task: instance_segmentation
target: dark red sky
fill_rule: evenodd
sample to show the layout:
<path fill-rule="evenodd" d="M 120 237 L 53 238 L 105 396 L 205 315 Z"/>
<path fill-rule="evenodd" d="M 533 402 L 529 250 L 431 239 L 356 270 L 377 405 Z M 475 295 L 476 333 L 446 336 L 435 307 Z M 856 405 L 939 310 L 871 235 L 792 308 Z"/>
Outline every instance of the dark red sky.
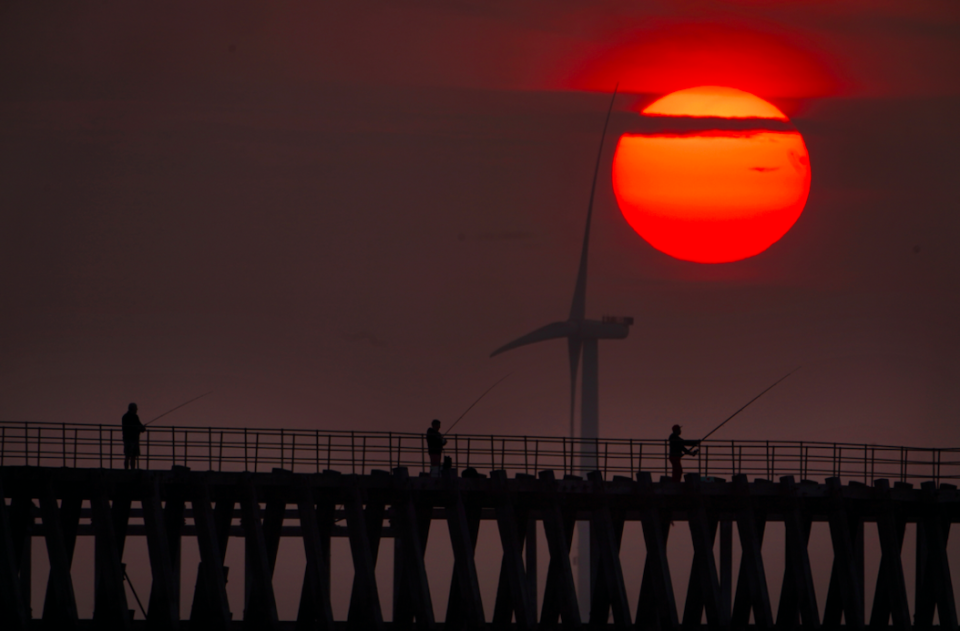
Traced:
<path fill-rule="evenodd" d="M 783 107 L 806 138 L 814 177 L 807 209 L 784 239 L 756 258 L 709 267 L 670 259 L 637 238 L 616 209 L 608 174 L 613 142 L 608 142 L 597 199 L 588 288 L 588 316 L 633 315 L 637 322 L 627 340 L 601 344 L 601 432 L 607 435 L 663 438 L 674 421 L 698 435 L 797 364 L 804 368 L 726 429 L 724 438 L 772 438 L 953 446 L 960 442 L 960 271 L 957 175 L 960 170 L 960 22 L 956 2 L 688 2 L 635 2 L 388 2 L 346 3 L 186 2 L 2 3 L 0 16 L 0 419 L 115 422 L 133 399 L 147 418 L 209 389 L 216 393 L 171 417 L 176 423 L 422 431 L 430 418 L 453 419 L 485 388 L 507 372 L 514 374 L 463 421 L 464 432 L 565 433 L 568 376 L 565 343 L 545 343 L 488 359 L 491 350 L 569 311 L 597 142 L 613 82 L 623 81 L 613 128 L 628 130 L 635 106 L 673 89 L 715 83 L 749 90 Z"/>

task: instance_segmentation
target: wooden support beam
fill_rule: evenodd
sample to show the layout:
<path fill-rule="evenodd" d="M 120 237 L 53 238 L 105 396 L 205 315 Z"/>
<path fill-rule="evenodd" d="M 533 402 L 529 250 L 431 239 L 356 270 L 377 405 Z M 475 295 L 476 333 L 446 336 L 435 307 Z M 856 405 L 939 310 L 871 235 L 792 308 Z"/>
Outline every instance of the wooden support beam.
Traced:
<path fill-rule="evenodd" d="M 926 482 L 921 485 L 926 506 L 917 527 L 917 591 L 915 595 L 915 624 L 918 629 L 927 629 L 932 627 L 935 609 L 940 621 L 940 629 L 957 630 L 957 615 L 946 547 L 950 525 L 949 521 L 945 521 L 937 501 L 936 483 Z"/>
<path fill-rule="evenodd" d="M 170 569 L 170 585 L 164 585 L 163 589 L 170 591 L 163 597 L 175 603 L 176 620 L 179 625 L 181 574 L 181 550 L 182 532 L 184 523 L 185 499 L 180 489 L 167 487 L 166 492 L 166 501 L 161 512 L 156 515 L 162 522 L 162 529 L 165 539 L 163 547 L 166 552 Z M 155 578 L 152 585 L 148 609 L 148 619 L 152 619 L 151 613 L 155 607 L 155 598 L 160 598 L 156 593 L 159 584 Z M 157 603 L 156 608 L 165 610 L 159 616 L 158 620 L 166 620 L 168 603 Z M 155 492 L 157 507 L 151 506 L 151 510 L 160 506 L 159 486 Z M 144 505 L 145 521 L 146 526 L 146 505 Z M 151 552 L 151 565 L 155 564 Z M 148 546 L 150 536 L 148 532 Z"/>
<path fill-rule="evenodd" d="M 179 595 L 174 574 L 174 566 L 169 545 L 170 540 L 167 534 L 163 508 L 161 504 L 158 480 L 155 476 L 148 484 L 145 497 L 141 499 L 142 509 L 152 576 L 151 593 L 147 618 L 151 627 L 168 631 L 178 631 L 180 627 L 179 610 Z"/>
<path fill-rule="evenodd" d="M 268 557 L 271 579 L 275 569 L 279 548 L 286 507 L 286 503 L 281 499 L 271 497 L 265 504 L 262 526 Z"/>
<path fill-rule="evenodd" d="M 591 597 L 590 625 L 606 625 L 612 607 L 615 628 L 625 629 L 631 626 L 632 621 L 624 583 L 622 569 L 619 554 L 623 529 L 622 517 L 615 521 L 605 494 L 603 477 L 600 471 L 588 473 L 588 477 L 594 485 L 594 492 L 600 500 L 592 509 L 590 524 L 592 537 L 596 545 L 598 568 L 597 577 Z"/>
<path fill-rule="evenodd" d="M 116 548 L 121 561 L 122 561 L 129 524 L 132 505 L 132 498 L 127 493 L 121 493 L 115 492 L 110 494 L 113 498 L 111 505 L 111 514 L 112 518 L 114 535 L 116 539 Z"/>
<path fill-rule="evenodd" d="M 704 612 L 703 575 L 706 570 L 703 566 L 705 561 L 700 553 L 695 550 L 693 557 L 689 576 L 682 620 L 682 628 L 687 629 L 694 629 L 700 627 Z M 719 524 L 718 520 L 708 518 L 708 528 L 712 556 L 712 550 Z"/>
<path fill-rule="evenodd" d="M 500 489 L 496 509 L 497 524 L 505 563 L 511 603 L 515 615 L 516 627 L 521 630 L 532 629 L 536 626 L 536 614 L 530 601 L 522 556 L 522 543 L 520 539 L 521 528 L 525 533 L 525 517 L 522 521 L 518 519 L 515 498 L 504 489 Z M 491 477 L 502 485 L 506 485 L 506 473 L 501 471 L 491 472 Z"/>
<path fill-rule="evenodd" d="M 286 506 L 285 502 L 270 495 L 265 503 L 265 507 L 261 514 L 261 527 L 263 534 L 271 583 L 278 553 L 285 514 Z M 245 598 L 246 608 L 256 611 L 265 611 L 269 609 L 269 605 L 264 602 L 257 602 L 261 596 L 256 587 L 255 572 L 249 564 L 253 560 L 255 555 L 246 555 L 245 560 Z"/>
<path fill-rule="evenodd" d="M 725 519 L 720 521 L 719 525 L 720 545 L 720 555 L 719 576 L 721 596 L 721 607 L 729 616 L 732 608 L 732 521 Z"/>
<path fill-rule="evenodd" d="M 256 595 L 248 600 L 243 619 L 245 629 L 277 629 L 278 619 L 267 546 L 263 528 L 257 490 L 252 481 L 252 477 L 248 477 L 240 485 L 241 522 L 245 533 L 245 568 L 251 573 L 253 589 Z"/>
<path fill-rule="evenodd" d="M 466 615 L 466 610 L 470 608 L 463 605 L 463 587 L 457 573 L 463 571 L 460 562 L 456 560 L 456 553 L 455 551 L 454 574 L 454 579 L 451 583 L 449 594 L 447 611 L 444 620 L 445 627 L 453 629 L 462 628 L 470 624 Z M 470 554 L 472 559 L 475 554 L 482 514 L 482 504 L 469 496 L 465 501 L 461 494 L 460 503 L 464 508 L 464 515 L 470 543 Z M 481 617 L 483 615 L 482 602 L 480 602 L 479 609 Z M 475 561 L 474 562 L 474 576 L 476 572 Z M 455 537 L 451 532 L 451 541 Z M 458 530 L 461 526 L 455 525 Z"/>
<path fill-rule="evenodd" d="M 705 503 L 699 494 L 700 474 L 687 474 L 685 478 L 688 491 L 694 495 L 694 502 L 688 508 L 688 523 L 695 552 L 703 558 L 698 568 L 703 605 L 709 625 L 714 628 L 727 628 L 730 624 L 730 617 L 722 611 L 718 575 L 713 550 L 714 538 L 711 534 L 711 530 L 715 535 L 715 524 L 712 529 L 706 513 Z"/>
<path fill-rule="evenodd" d="M 220 554 L 220 564 L 223 573 L 224 583 L 229 582 L 229 568 L 223 565 L 226 557 L 226 551 L 232 526 L 233 515 L 235 504 L 233 499 L 224 498 L 217 501 L 213 513 L 213 520 L 217 543 Z M 217 617 L 214 610 L 220 606 L 216 604 L 218 596 L 210 593 L 208 587 L 210 579 L 206 574 L 205 564 L 201 561 L 198 566 L 193 601 L 190 614 L 190 621 L 201 621 Z"/>
<path fill-rule="evenodd" d="M 200 624 L 215 631 L 227 631 L 232 618 L 226 592 L 226 573 L 223 565 L 224 554 L 221 550 L 216 518 L 210 503 L 210 493 L 207 483 L 198 483 L 193 488 L 193 495 L 191 501 L 201 561 L 198 571 L 198 579 L 202 579 L 204 583 L 203 588 L 198 590 L 202 606 L 194 600 L 196 605 L 191 613 L 191 623 Z"/>
<path fill-rule="evenodd" d="M 12 498 L 10 508 L 11 529 L 15 566 L 19 574 L 20 590 L 21 596 L 25 605 L 28 620 L 32 618 L 32 533 L 35 521 L 34 514 L 35 506 L 32 499 L 17 492 Z"/>
<path fill-rule="evenodd" d="M 454 555 L 454 571 L 445 623 L 445 629 L 481 629 L 485 624 L 485 619 L 474 557 L 479 527 L 479 511 L 475 509 L 468 515 L 462 496 L 459 490 L 458 479 L 454 478 L 452 482 L 454 488 L 446 505 L 448 530 Z"/>
<path fill-rule="evenodd" d="M 367 533 L 367 523 L 364 518 L 363 501 L 360 488 L 355 478 L 348 491 L 344 505 L 354 570 L 354 584 L 355 590 L 351 596 L 351 601 L 354 605 L 351 609 L 352 617 L 348 619 L 348 629 L 383 629 L 384 627 L 375 575 L 375 562 L 371 548 L 371 543 Z"/>
<path fill-rule="evenodd" d="M 658 629 L 662 631 L 674 630 L 679 627 L 679 622 L 666 548 L 671 522 L 669 513 L 660 510 L 653 494 L 651 475 L 647 472 L 638 472 L 637 476 L 641 499 L 640 513 L 646 550 L 646 558 L 637 609 L 636 626 L 640 629 Z"/>
<path fill-rule="evenodd" d="M 41 493 L 40 506 L 50 569 L 49 583 L 51 587 L 49 595 L 44 604 L 44 624 L 55 625 L 61 629 L 76 629 L 78 618 L 70 568 L 72 545 L 69 553 L 61 520 L 61 514 L 52 485 L 47 483 Z"/>
<path fill-rule="evenodd" d="M 395 532 L 395 594 L 393 623 L 396 628 L 405 629 L 410 627 L 415 617 L 419 629 L 436 629 L 432 600 L 424 564 L 424 556 L 426 537 L 429 527 L 429 517 L 425 506 L 415 507 L 409 487 L 409 475 L 405 466 L 394 469 L 395 483 L 397 487 L 397 500 L 393 506 L 394 516 L 391 523 Z M 427 525 L 423 524 L 422 516 L 428 516 Z"/>
<path fill-rule="evenodd" d="M 95 532 L 95 559 L 94 604 L 93 621 L 99 628 L 114 629 L 129 629 L 131 625 L 124 584 L 124 570 L 118 548 L 113 518 L 108 498 L 109 489 L 101 485 L 91 497 L 92 519 Z"/>
<path fill-rule="evenodd" d="M 746 476 L 741 474 L 733 478 L 734 491 L 738 498 L 737 522 L 742 552 L 740 580 L 746 583 L 746 592 L 748 596 L 748 608 L 753 610 L 755 629 L 770 629 L 774 624 L 761 550 L 763 534 L 765 527 L 765 512 L 756 509 L 750 494 L 750 488 Z"/>
<path fill-rule="evenodd" d="M 59 516 L 60 527 L 62 531 L 64 549 L 66 554 L 67 569 L 71 571 L 79 524 L 83 498 L 76 494 L 65 494 L 60 503 Z M 50 610 L 60 606 L 53 583 L 54 579 L 52 573 L 48 578 L 44 602 L 43 615 L 44 620 L 53 620 L 58 619 L 60 613 Z"/>
<path fill-rule="evenodd" d="M 891 499 L 889 481 L 882 479 L 875 481 L 874 486 L 883 496 L 880 502 L 877 518 L 877 525 L 882 557 L 880 563 L 870 621 L 871 629 L 886 629 L 892 614 L 895 629 L 909 629 L 911 622 L 901 556 L 902 546 L 905 533 L 905 521 L 897 516 L 897 512 Z"/>
<path fill-rule="evenodd" d="M 0 623 L 4 628 L 13 631 L 26 631 L 29 623 L 29 612 L 26 605 L 21 588 L 14 543 L 14 531 L 10 514 L 10 509 L 6 503 L 2 482 L 0 480 Z"/>
<path fill-rule="evenodd" d="M 804 512 L 802 502 L 797 496 L 797 486 L 792 476 L 781 477 L 781 492 L 786 496 L 783 514 L 785 529 L 785 567 L 776 624 L 779 629 L 789 630 L 796 629 L 802 622 L 808 629 L 820 629 L 820 618 L 812 576 L 808 548 L 812 522 L 808 514 Z"/>
<path fill-rule="evenodd" d="M 538 608 L 538 588 L 537 555 L 538 551 L 537 528 L 537 520 L 533 517 L 528 517 L 525 538 L 525 553 L 526 573 L 528 584 L 528 592 L 535 612 Z"/>
<path fill-rule="evenodd" d="M 596 597 L 592 597 L 590 616 L 603 620 L 608 620 L 611 606 L 609 594 L 603 586 L 599 584 L 596 575 L 591 582 L 594 586 Z M 625 520 L 624 511 L 616 510 L 610 510 L 618 561 Z M 598 541 L 597 537 L 591 533 L 591 542 L 594 549 L 591 564 L 596 560 L 599 574 L 599 565 L 600 553 L 597 547 Z"/>
<path fill-rule="evenodd" d="M 365 530 L 373 566 L 376 567 L 386 511 L 384 493 L 373 490 L 365 493 L 365 505 L 362 512 Z M 361 583 L 359 576 L 355 573 L 348 612 L 348 620 L 362 620 L 369 615 L 364 603 L 365 598 L 360 596 L 365 593 L 365 588 Z M 386 472 L 379 472 L 379 475 L 387 476 Z M 379 607 L 379 595 L 377 599 Z"/>
<path fill-rule="evenodd" d="M 543 511 L 543 523 L 550 559 L 546 581 L 540 623 L 541 628 L 548 629 L 556 628 L 560 619 L 565 629 L 581 629 L 582 623 L 570 557 L 570 552 L 574 536 L 575 514 L 571 511 L 562 508 L 553 470 L 541 471 L 538 478 L 548 484 L 549 503 Z"/>
<path fill-rule="evenodd" d="M 494 609 L 493 620 L 493 625 L 510 625 L 514 612 L 513 597 L 510 585 L 510 562 L 505 555 L 501 555 L 501 563 Z M 516 539 L 522 552 L 524 546 L 526 533 L 527 512 L 524 507 L 514 507 L 517 528 Z"/>
<path fill-rule="evenodd" d="M 824 625 L 840 624 L 839 617 L 836 613 L 841 607 L 847 628 L 861 630 L 864 626 L 862 588 L 860 573 L 857 568 L 857 557 L 854 542 L 857 532 L 857 518 L 849 515 L 842 494 L 842 488 L 839 478 L 827 478 L 827 486 L 831 493 L 829 522 L 831 538 L 834 551 L 834 563 L 824 616 Z"/>
<path fill-rule="evenodd" d="M 297 622 L 297 630 L 313 630 L 319 627 L 320 631 L 333 631 L 334 625 L 330 599 L 329 582 L 330 578 L 329 557 L 329 550 L 325 551 L 322 541 L 320 522 L 313 490 L 303 482 L 297 488 L 298 509 L 306 562 L 305 578 Z"/>

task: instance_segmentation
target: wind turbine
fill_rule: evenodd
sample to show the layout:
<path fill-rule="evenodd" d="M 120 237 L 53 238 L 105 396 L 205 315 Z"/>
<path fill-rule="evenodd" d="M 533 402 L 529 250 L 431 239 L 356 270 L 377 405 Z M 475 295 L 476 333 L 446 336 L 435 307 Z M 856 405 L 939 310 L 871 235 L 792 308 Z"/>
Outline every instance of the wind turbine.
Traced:
<path fill-rule="evenodd" d="M 627 337 L 634 318 L 605 316 L 600 320 L 586 319 L 585 313 L 588 249 L 594 198 L 605 136 L 616 94 L 615 90 L 608 111 L 601 139 L 589 201 L 587 217 L 579 268 L 569 318 L 565 321 L 555 322 L 537 329 L 495 350 L 491 357 L 524 345 L 557 338 L 567 338 L 571 378 L 570 405 L 570 436 L 575 437 L 575 417 L 576 383 L 581 354 L 583 359 L 583 371 L 581 405 L 581 438 L 586 439 L 596 439 L 599 435 L 598 376 L 598 339 L 623 339 Z M 585 440 L 581 464 L 587 472 L 596 467 L 595 452 L 592 453 L 592 461 L 586 452 L 596 445 L 589 445 Z"/>
<path fill-rule="evenodd" d="M 599 436 L 598 353 L 598 340 L 603 339 L 623 339 L 627 337 L 634 318 L 605 316 L 600 321 L 587 319 L 585 313 L 588 249 L 593 205 L 605 137 L 617 91 L 615 87 L 608 111 L 600 143 L 589 201 L 587 217 L 579 268 L 569 318 L 565 321 L 555 322 L 537 329 L 499 348 L 490 355 L 492 357 L 518 347 L 542 341 L 559 338 L 567 338 L 570 370 L 570 435 L 575 438 L 575 410 L 577 374 L 582 353 L 583 367 L 581 403 L 581 437 L 580 464 L 584 472 L 595 470 L 597 466 L 596 440 Z M 590 540 L 588 528 L 579 527 L 579 556 L 578 571 L 580 590 L 581 611 L 586 611 L 589 605 L 590 565 Z"/>

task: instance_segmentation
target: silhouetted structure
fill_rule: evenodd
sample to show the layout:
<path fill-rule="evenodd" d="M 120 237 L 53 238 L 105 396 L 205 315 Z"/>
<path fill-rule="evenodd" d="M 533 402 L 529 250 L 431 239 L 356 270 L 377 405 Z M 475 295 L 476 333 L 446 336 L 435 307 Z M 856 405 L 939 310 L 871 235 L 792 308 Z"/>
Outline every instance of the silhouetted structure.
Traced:
<path fill-rule="evenodd" d="M 635 320 L 631 317 L 603 316 L 601 320 L 586 319 L 586 295 L 589 242 L 594 199 L 606 132 L 616 93 L 616 89 L 611 99 L 601 138 L 589 200 L 580 260 L 573 298 L 568 320 L 549 324 L 523 336 L 495 350 L 491 357 L 518 347 L 550 339 L 567 338 L 571 385 L 570 398 L 570 438 L 576 437 L 575 426 L 575 407 L 577 374 L 582 351 L 583 372 L 581 390 L 581 425 L 580 438 L 587 439 L 581 444 L 582 449 L 579 455 L 583 470 L 591 470 L 597 468 L 597 450 L 592 442 L 599 438 L 599 374 L 598 341 L 602 339 L 625 339 Z M 588 529 L 582 529 L 578 545 L 578 555 L 581 561 L 579 579 L 581 584 L 586 584 L 589 579 L 591 546 Z"/>
<path fill-rule="evenodd" d="M 951 524 L 960 521 L 960 495 L 954 485 L 927 482 L 920 487 L 878 479 L 872 487 L 831 477 L 823 484 L 784 476 L 778 483 L 736 475 L 731 483 L 690 474 L 682 485 L 665 476 L 655 483 L 648 472 L 606 480 L 601 472 L 558 479 L 552 471 L 510 478 L 502 471 L 459 477 L 453 470 L 440 477 L 409 477 L 405 468 L 354 476 L 328 471 L 319 474 L 195 472 L 180 466 L 165 472 L 6 466 L 0 472 L 0 626 L 7 631 L 31 628 L 31 536 L 45 539 L 50 574 L 41 618 L 53 629 L 78 627 L 71 560 L 78 536 L 95 537 L 95 604 L 91 629 L 133 629 L 123 584 L 125 542 L 131 537 L 146 537 L 153 580 L 148 612 L 149 628 L 175 631 L 188 618 L 192 629 L 279 628 L 272 578 L 281 536 L 300 537 L 306 561 L 296 628 L 340 629 L 343 621 L 334 621 L 330 599 L 331 574 L 354 573 L 347 627 L 361 629 L 439 628 L 424 565 L 432 523 L 445 522 L 455 560 L 443 629 L 506 628 L 582 628 L 581 616 L 595 628 L 623 628 L 662 629 L 699 628 L 705 613 L 709 629 L 793 628 L 870 627 L 931 628 L 936 611 L 943 629 L 958 629 L 946 542 Z M 483 607 L 474 556 L 481 520 L 496 521 L 502 553 L 496 600 Z M 596 551 L 589 611 L 579 609 L 570 555 L 576 524 L 589 523 Z M 806 545 L 814 522 L 828 522 L 834 557 L 831 579 L 821 617 Z M 621 545 L 626 521 L 640 522 L 647 555 L 639 594 L 626 594 L 621 568 Z M 770 522 L 784 523 L 786 562 L 775 616 L 761 549 L 765 527 Z M 247 588 L 242 622 L 233 620 L 226 594 L 225 550 L 232 539 L 243 539 Z M 679 610 L 674 593 L 666 542 L 688 531 L 694 552 L 685 604 Z M 382 539 L 394 539 L 393 623 L 384 623 L 375 572 Z M 181 538 L 195 536 L 201 559 L 189 614 L 181 608 Z M 907 523 L 917 525 L 914 619 L 908 605 L 901 547 Z M 882 553 L 876 586 L 864 584 L 864 527 L 875 524 Z M 542 603 L 537 603 L 536 536 L 539 527 L 544 531 L 550 560 Z M 348 538 L 353 567 L 332 567 L 331 537 Z M 736 522 L 742 552 L 736 591 L 732 592 L 731 522 Z M 864 609 L 864 591 L 872 586 L 875 594 L 869 618 Z M 637 616 L 632 618 L 629 605 L 635 597 Z M 719 561 L 713 554 L 719 532 Z"/>

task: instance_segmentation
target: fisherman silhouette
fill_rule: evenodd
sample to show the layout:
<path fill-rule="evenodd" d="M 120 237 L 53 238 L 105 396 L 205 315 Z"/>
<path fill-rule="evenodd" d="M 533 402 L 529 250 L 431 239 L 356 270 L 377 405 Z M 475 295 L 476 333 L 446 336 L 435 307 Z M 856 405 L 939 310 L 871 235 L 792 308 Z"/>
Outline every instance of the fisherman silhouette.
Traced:
<path fill-rule="evenodd" d="M 673 467 L 672 476 L 674 481 L 678 482 L 682 481 L 683 471 L 681 460 L 684 455 L 695 455 L 699 452 L 687 450 L 687 446 L 695 446 L 700 444 L 701 440 L 685 440 L 680 437 L 682 430 L 681 425 L 675 424 L 672 428 L 673 433 L 669 437 L 669 459 Z"/>
<path fill-rule="evenodd" d="M 435 477 L 439 477 L 440 473 L 441 459 L 443 448 L 447 442 L 443 437 L 440 431 L 441 422 L 435 418 L 426 433 L 427 450 L 430 459 L 431 469 L 431 476 Z"/>
<path fill-rule="evenodd" d="M 124 447 L 124 469 L 137 469 L 140 452 L 139 442 L 140 434 L 146 431 L 146 427 L 141 422 L 137 414 L 138 408 L 136 403 L 130 403 L 128 407 L 128 411 L 122 418 L 122 435 Z"/>

